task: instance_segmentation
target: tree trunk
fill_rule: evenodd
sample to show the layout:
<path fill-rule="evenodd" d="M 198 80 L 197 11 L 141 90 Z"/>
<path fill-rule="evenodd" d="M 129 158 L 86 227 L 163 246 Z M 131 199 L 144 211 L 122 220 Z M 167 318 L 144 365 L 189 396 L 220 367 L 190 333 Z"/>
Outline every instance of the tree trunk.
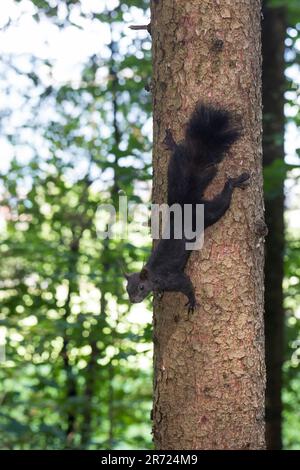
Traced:
<path fill-rule="evenodd" d="M 220 222 L 206 230 L 204 248 L 192 255 L 187 269 L 193 281 L 200 306 L 189 319 L 184 304 L 187 300 L 180 294 L 166 293 L 162 302 L 155 302 L 154 311 L 155 374 L 154 381 L 154 439 L 156 449 L 264 449 L 264 394 L 265 380 L 263 314 L 263 212 L 261 138 L 261 89 L 260 0 L 210 0 L 184 2 L 179 0 L 151 1 L 152 14 L 151 25 L 153 44 L 153 70 L 154 146 L 153 158 L 154 174 L 153 200 L 156 204 L 166 201 L 167 165 L 169 155 L 163 144 L 166 128 L 171 128 L 177 140 L 182 139 L 184 126 L 196 102 L 201 100 L 234 110 L 242 117 L 244 130 L 243 137 L 220 167 L 219 175 L 209 189 L 208 197 L 220 190 L 226 175 L 236 176 L 245 170 L 251 172 L 251 185 L 244 192 L 236 190 L 230 210 Z"/>
<path fill-rule="evenodd" d="M 74 441 L 76 429 L 76 413 L 74 404 L 74 400 L 77 395 L 76 378 L 70 360 L 70 335 L 65 327 L 63 339 L 63 345 L 61 355 L 63 359 L 65 375 L 66 375 L 65 383 L 66 415 L 66 449 L 72 449 L 74 445 Z M 73 293 L 77 291 L 77 266 L 79 254 L 79 245 L 80 239 L 78 239 L 74 236 L 70 245 L 69 258 L 69 272 L 70 276 L 69 278 L 68 293 L 65 305 L 65 311 L 63 319 L 66 325 L 71 314 L 71 298 Z"/>
<path fill-rule="evenodd" d="M 283 305 L 283 291 L 282 287 L 283 275 L 284 225 L 283 215 L 284 211 L 284 172 L 281 179 L 276 178 L 276 185 L 273 181 L 271 194 L 265 193 L 266 220 L 269 231 L 266 241 L 265 284 L 265 327 L 267 384 L 266 391 L 266 440 L 268 449 L 281 449 L 282 445 L 281 433 L 282 405 L 281 397 L 282 379 L 283 347 L 284 318 Z M 265 168 L 278 160 L 284 161 L 284 128 L 285 124 L 284 111 L 284 95 L 285 85 L 284 70 L 285 66 L 284 55 L 286 31 L 286 16 L 285 7 L 271 8 L 265 7 L 264 13 L 262 41 L 263 61 L 263 107 L 264 113 L 263 126 L 264 130 L 263 147 L 263 160 Z"/>

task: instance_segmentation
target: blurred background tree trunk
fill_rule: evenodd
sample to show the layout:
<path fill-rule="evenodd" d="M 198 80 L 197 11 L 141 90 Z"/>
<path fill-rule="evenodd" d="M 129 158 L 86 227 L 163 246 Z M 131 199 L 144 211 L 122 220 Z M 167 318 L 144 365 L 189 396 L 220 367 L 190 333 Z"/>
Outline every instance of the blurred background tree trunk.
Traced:
<path fill-rule="evenodd" d="M 200 306 L 188 320 L 183 295 L 170 293 L 165 295 L 162 302 L 155 302 L 154 315 L 155 374 L 154 381 L 154 439 L 156 449 L 264 449 L 264 390 L 265 382 L 263 314 L 263 205 L 261 139 L 261 96 L 260 1 L 247 1 L 227 2 L 171 1 L 157 2 L 153 0 L 151 4 L 152 14 L 151 25 L 153 44 L 153 67 L 154 145 L 153 158 L 154 176 L 153 199 L 156 204 L 166 200 L 166 176 L 169 153 L 162 147 L 166 128 L 171 128 L 177 140 L 182 138 L 184 126 L 196 102 L 203 100 L 235 110 L 243 119 L 243 137 L 220 167 L 219 175 L 209 190 L 209 197 L 221 189 L 226 175 L 237 175 L 247 169 L 251 174 L 251 185 L 245 192 L 235 191 L 231 209 L 219 223 L 206 231 L 204 249 L 192 255 L 188 268 L 193 281 Z"/>
<path fill-rule="evenodd" d="M 282 401 L 281 397 L 282 387 L 282 375 L 284 332 L 283 288 L 284 226 L 284 134 L 285 128 L 284 105 L 285 78 L 284 74 L 285 66 L 284 54 L 287 23 L 286 18 L 286 7 L 269 7 L 266 1 L 263 12 L 264 17 L 262 24 L 263 77 L 263 160 L 264 168 L 270 170 L 273 166 L 273 172 L 266 173 L 266 179 L 270 176 L 270 180 L 266 181 L 265 202 L 265 217 L 269 232 L 266 239 L 265 278 L 265 337 L 267 381 L 266 392 L 266 433 L 267 449 L 282 449 Z"/>

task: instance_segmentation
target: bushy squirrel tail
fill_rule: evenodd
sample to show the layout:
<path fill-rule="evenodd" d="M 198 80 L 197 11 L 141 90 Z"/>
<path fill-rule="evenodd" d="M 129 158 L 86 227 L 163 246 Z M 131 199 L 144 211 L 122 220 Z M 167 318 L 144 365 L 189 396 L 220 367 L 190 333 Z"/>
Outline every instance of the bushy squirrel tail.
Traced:
<path fill-rule="evenodd" d="M 187 144 L 193 148 L 193 157 L 200 165 L 220 162 L 233 143 L 238 140 L 241 134 L 241 128 L 237 121 L 229 111 L 211 106 L 199 103 L 195 109 L 187 124 L 185 139 Z"/>

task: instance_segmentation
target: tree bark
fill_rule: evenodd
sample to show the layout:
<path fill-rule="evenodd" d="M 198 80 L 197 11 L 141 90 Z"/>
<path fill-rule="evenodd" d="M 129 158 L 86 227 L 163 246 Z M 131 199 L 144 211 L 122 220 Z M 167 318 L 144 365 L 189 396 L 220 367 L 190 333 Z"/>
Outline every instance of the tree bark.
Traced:
<path fill-rule="evenodd" d="M 283 262 L 284 240 L 284 173 L 281 179 L 276 178 L 276 184 L 272 182 L 272 194 L 265 193 L 266 222 L 269 232 L 266 241 L 265 279 L 265 330 L 267 379 L 266 394 L 266 440 L 268 449 L 281 449 L 282 445 L 281 429 L 282 413 L 282 402 L 281 398 L 282 378 L 284 320 L 283 299 Z M 263 162 L 265 167 L 269 166 L 276 160 L 284 161 L 284 131 L 285 125 L 284 104 L 285 79 L 284 74 L 285 64 L 284 57 L 286 30 L 286 7 L 273 8 L 265 6 L 262 34 L 263 68 L 263 108 L 264 112 L 263 127 Z"/>
<path fill-rule="evenodd" d="M 207 192 L 210 197 L 221 189 L 226 175 L 236 176 L 247 169 L 251 174 L 251 185 L 244 192 L 236 190 L 230 210 L 220 222 L 206 231 L 204 249 L 192 254 L 187 270 L 193 281 L 200 306 L 189 319 L 184 304 L 187 300 L 180 294 L 166 293 L 162 301 L 156 301 L 154 307 L 154 401 L 153 412 L 155 445 L 157 449 L 264 449 L 264 396 L 265 380 L 263 314 L 263 211 L 261 133 L 261 56 L 260 33 L 260 0 L 192 0 L 188 2 L 177 0 L 151 0 L 151 30 L 153 42 L 153 84 L 154 139 L 153 162 L 154 172 L 153 199 L 156 204 L 166 201 L 168 151 L 162 146 L 166 128 L 171 128 L 177 140 L 182 139 L 184 126 L 196 102 L 200 100 L 234 110 L 243 118 L 243 137 L 220 167 L 218 176 Z"/>

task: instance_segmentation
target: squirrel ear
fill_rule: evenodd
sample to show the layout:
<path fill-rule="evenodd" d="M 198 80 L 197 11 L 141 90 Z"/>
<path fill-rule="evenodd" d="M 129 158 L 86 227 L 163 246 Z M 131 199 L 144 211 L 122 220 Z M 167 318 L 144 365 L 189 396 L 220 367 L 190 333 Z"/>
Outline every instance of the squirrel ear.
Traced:
<path fill-rule="evenodd" d="M 148 279 L 148 272 L 147 268 L 144 267 L 144 269 L 143 267 L 140 273 L 140 278 L 141 280 L 145 280 Z"/>
<path fill-rule="evenodd" d="M 130 275 L 129 273 L 124 272 L 124 277 L 128 280 L 129 279 Z"/>

